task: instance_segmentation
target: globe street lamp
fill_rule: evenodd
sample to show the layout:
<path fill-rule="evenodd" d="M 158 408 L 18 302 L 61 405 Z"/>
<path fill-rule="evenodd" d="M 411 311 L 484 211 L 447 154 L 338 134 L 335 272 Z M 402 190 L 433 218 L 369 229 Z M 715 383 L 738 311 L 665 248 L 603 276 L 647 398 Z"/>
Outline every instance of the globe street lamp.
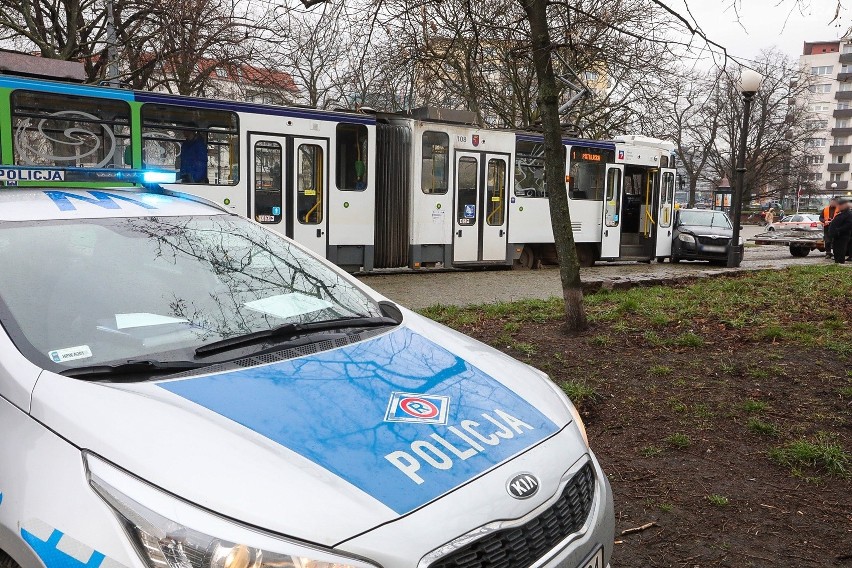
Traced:
<path fill-rule="evenodd" d="M 743 98 L 744 105 L 742 127 L 738 151 L 735 186 L 733 193 L 731 206 L 732 212 L 733 233 L 731 245 L 729 249 L 727 267 L 737 267 L 741 263 L 742 257 L 738 255 L 740 234 L 742 203 L 744 191 L 746 166 L 745 166 L 750 116 L 753 99 L 759 89 L 763 79 L 762 75 L 753 70 L 747 68 L 742 70 L 738 87 Z"/>

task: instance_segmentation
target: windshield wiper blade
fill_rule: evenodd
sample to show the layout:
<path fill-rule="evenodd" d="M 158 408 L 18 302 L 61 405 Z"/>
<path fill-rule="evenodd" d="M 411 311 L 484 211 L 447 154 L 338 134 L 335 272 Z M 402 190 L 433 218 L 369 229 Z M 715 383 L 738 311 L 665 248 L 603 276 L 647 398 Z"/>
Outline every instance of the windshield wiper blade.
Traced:
<path fill-rule="evenodd" d="M 62 375 L 75 378 L 106 378 L 125 375 L 148 374 L 169 374 L 209 366 L 209 363 L 205 363 L 189 361 L 166 361 L 144 360 L 129 360 L 123 363 L 85 366 L 68 369 L 58 372 Z"/>
<path fill-rule="evenodd" d="M 197 356 L 206 356 L 213 353 L 269 339 L 288 339 L 311 332 L 341 330 L 351 328 L 365 328 L 391 326 L 400 325 L 398 320 L 388 317 L 379 317 L 357 316 L 305 323 L 288 323 L 274 328 L 232 337 L 217 341 L 198 347 L 195 352 Z"/>

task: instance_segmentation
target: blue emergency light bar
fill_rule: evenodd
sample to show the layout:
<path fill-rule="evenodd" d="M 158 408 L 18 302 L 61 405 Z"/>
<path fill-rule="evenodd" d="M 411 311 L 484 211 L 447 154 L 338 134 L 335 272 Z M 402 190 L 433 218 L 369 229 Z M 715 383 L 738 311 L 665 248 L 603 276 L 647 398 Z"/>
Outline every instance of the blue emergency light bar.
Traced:
<path fill-rule="evenodd" d="M 20 182 L 89 182 L 126 183 L 147 185 L 158 184 L 168 184 L 177 182 L 177 172 L 166 170 L 117 169 L 101 168 L 63 168 L 28 166 L 0 166 L 0 182 L 9 185 L 16 185 Z"/>

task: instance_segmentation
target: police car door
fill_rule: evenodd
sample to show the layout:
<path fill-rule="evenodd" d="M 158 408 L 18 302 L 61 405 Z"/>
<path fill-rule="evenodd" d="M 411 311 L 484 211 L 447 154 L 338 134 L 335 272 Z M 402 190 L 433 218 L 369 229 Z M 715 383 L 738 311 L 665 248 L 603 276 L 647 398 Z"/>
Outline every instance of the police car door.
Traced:
<path fill-rule="evenodd" d="M 286 160 L 285 155 L 287 141 L 285 137 L 254 134 L 249 135 L 251 169 L 249 173 L 250 201 L 248 205 L 248 216 L 256 221 L 282 233 L 286 235 L 286 225 L 284 213 L 284 189 Z"/>
<path fill-rule="evenodd" d="M 453 258 L 453 262 L 475 262 L 479 260 L 479 243 L 480 221 L 479 217 L 480 203 L 480 155 L 476 153 L 464 152 L 457 152 L 455 174 Z"/>
<path fill-rule="evenodd" d="M 291 194 L 292 238 L 297 242 L 324 257 L 327 257 L 328 199 L 327 165 L 328 145 L 326 140 L 293 138 L 293 164 L 291 174 L 293 189 Z"/>
<path fill-rule="evenodd" d="M 620 254 L 621 230 L 621 212 L 624 166 L 608 164 L 606 170 L 605 196 L 603 206 L 603 219 L 601 231 L 601 259 L 618 258 Z"/>
<path fill-rule="evenodd" d="M 481 213 L 480 218 L 482 238 L 481 251 L 481 261 L 505 261 L 507 254 L 507 195 L 509 190 L 508 157 L 503 155 L 494 155 L 488 154 L 484 156 L 485 162 L 485 176 L 483 186 L 484 194 L 481 198 Z"/>
<path fill-rule="evenodd" d="M 667 257 L 671 255 L 672 243 L 672 224 L 674 212 L 675 169 L 662 169 L 659 197 L 659 206 L 657 218 L 658 220 L 655 255 L 658 258 Z"/>

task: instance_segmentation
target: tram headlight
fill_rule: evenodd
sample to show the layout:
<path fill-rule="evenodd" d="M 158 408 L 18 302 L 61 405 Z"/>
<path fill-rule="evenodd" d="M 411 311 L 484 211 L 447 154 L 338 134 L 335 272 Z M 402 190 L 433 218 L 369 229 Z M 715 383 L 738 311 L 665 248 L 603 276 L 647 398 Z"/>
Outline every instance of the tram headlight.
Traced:
<path fill-rule="evenodd" d="M 694 236 L 689 234 L 684 233 L 680 233 L 682 234 L 679 234 L 678 239 L 682 242 L 689 244 L 693 244 L 696 242 Z"/>

